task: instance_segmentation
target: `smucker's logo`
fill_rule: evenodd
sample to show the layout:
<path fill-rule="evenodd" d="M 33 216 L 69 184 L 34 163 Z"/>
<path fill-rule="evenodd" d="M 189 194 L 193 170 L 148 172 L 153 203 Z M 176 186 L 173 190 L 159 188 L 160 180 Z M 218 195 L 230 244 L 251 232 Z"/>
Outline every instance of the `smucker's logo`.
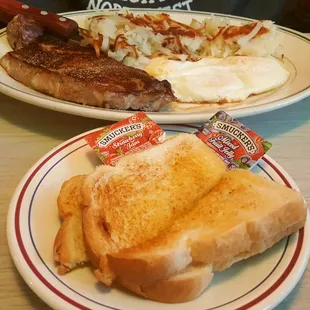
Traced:
<path fill-rule="evenodd" d="M 97 143 L 99 147 L 104 147 L 108 145 L 119 138 L 121 136 L 132 132 L 144 130 L 144 124 L 142 123 L 136 123 L 134 124 L 126 125 L 118 128 L 110 132 L 99 140 Z"/>
<path fill-rule="evenodd" d="M 230 135 L 239 141 L 242 146 L 246 149 L 247 153 L 252 155 L 258 152 L 259 151 L 257 145 L 249 135 L 238 127 L 232 124 L 224 122 L 218 120 L 213 123 L 213 128 L 222 132 L 228 133 Z"/>

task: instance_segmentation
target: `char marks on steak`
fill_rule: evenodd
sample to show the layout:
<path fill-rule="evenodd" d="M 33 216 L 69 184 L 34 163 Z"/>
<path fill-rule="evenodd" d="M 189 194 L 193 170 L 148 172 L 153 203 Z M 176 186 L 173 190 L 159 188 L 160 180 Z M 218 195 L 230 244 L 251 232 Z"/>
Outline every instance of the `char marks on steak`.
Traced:
<path fill-rule="evenodd" d="M 83 47 L 73 41 L 65 42 L 56 39 L 45 41 L 36 41 L 25 47 L 8 53 L 0 60 L 2 66 L 10 76 L 28 87 L 57 98 L 87 105 L 112 109 L 154 111 L 158 111 L 166 104 L 175 100 L 170 83 L 166 81 L 159 81 L 142 70 L 127 66 L 105 56 L 96 57 L 95 52 L 91 47 Z"/>

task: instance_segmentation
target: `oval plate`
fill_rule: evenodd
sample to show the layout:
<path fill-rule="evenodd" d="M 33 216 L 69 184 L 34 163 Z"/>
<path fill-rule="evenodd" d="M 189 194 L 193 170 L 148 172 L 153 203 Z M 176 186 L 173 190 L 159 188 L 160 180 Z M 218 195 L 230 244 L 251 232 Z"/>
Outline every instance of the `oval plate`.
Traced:
<path fill-rule="evenodd" d="M 53 242 L 60 225 L 56 200 L 61 186 L 63 182 L 74 175 L 91 173 L 100 162 L 95 154 L 83 138 L 88 132 L 68 140 L 53 150 L 37 162 L 25 176 L 19 185 L 12 199 L 8 215 L 7 228 L 7 234 L 12 257 L 20 273 L 32 290 L 41 298 L 54 309 L 89 309 L 152 310 L 160 308 L 164 305 L 138 297 L 120 288 L 107 289 L 102 285 L 97 283 L 94 275 L 89 267 L 78 269 L 63 276 L 57 275 L 53 257 Z M 305 227 L 298 232 L 283 240 L 262 254 L 243 261 L 220 273 L 216 273 L 213 282 L 200 297 L 188 303 L 165 305 L 165 309 L 176 310 L 198 310 L 263 309 L 272 309 L 287 296 L 300 279 L 306 267 L 310 252 L 310 223 L 308 215 Z M 297 186 L 285 171 L 269 157 L 265 156 L 254 169 L 254 172 L 298 190 Z M 163 126 L 168 137 L 183 132 L 192 132 L 195 128 L 191 126 Z"/>
<path fill-rule="evenodd" d="M 227 104 L 203 104 L 199 105 L 185 104 L 169 104 L 162 111 L 158 112 L 149 113 L 154 121 L 158 123 L 185 123 L 202 122 L 214 115 L 219 109 L 223 109 L 229 113 L 232 117 L 242 117 L 261 113 L 274 110 L 294 103 L 301 100 L 310 94 L 310 39 L 298 32 L 283 27 L 279 27 L 278 31 L 280 39 L 283 45 L 283 52 L 285 56 L 284 64 L 291 74 L 290 79 L 281 87 L 276 90 L 255 96 L 249 98 L 241 103 Z M 71 114 L 100 119 L 116 121 L 126 118 L 135 113 L 127 111 L 112 110 L 87 106 L 57 99 L 40 93 L 30 89 L 9 77 L 2 67 L 0 67 L 0 91 L 7 95 L 25 102 L 49 109 Z M 174 18 L 182 22 L 189 23 L 192 18 L 201 19 L 208 17 L 210 13 L 201 12 L 171 11 L 160 10 L 169 14 Z M 85 18 L 95 12 L 95 11 L 79 11 L 62 14 L 76 20 L 83 28 Z M 6 37 L 6 31 L 0 32 L 0 57 L 11 50 Z M 251 21 L 251 19 L 220 14 L 214 14 L 215 16 L 228 18 L 232 24 L 240 24 Z M 132 11 L 143 13 L 150 12 L 158 12 L 158 10 L 133 10 Z M 96 11 L 98 15 L 101 12 Z"/>

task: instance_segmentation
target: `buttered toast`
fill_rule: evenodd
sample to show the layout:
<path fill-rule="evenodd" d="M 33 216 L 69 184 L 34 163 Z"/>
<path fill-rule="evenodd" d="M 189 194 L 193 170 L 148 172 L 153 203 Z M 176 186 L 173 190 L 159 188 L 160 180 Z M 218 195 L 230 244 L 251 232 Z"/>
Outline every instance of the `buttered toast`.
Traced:
<path fill-rule="evenodd" d="M 118 282 L 129 289 L 147 298 L 164 302 L 181 302 L 197 297 L 200 293 L 195 296 L 188 296 L 185 291 L 184 296 L 163 295 L 162 293 L 154 294 L 152 287 L 159 282 L 184 272 L 188 267 L 197 265 L 210 266 L 210 272 L 224 270 L 236 262 L 262 252 L 269 248 L 283 238 L 303 227 L 307 216 L 307 209 L 301 194 L 283 185 L 278 184 L 245 170 L 236 169 L 227 172 L 216 186 L 198 202 L 197 206 L 184 215 L 167 230 L 148 242 L 108 255 L 108 265 Z"/>
<path fill-rule="evenodd" d="M 61 264 L 59 271 L 68 271 L 88 259 L 93 263 L 96 277 L 107 286 L 117 283 L 137 294 L 152 300 L 168 303 L 186 302 L 195 298 L 203 292 L 212 280 L 214 272 L 224 270 L 236 262 L 265 251 L 280 240 L 303 227 L 306 220 L 307 210 L 303 197 L 299 192 L 246 170 L 236 169 L 228 171 L 226 166 L 213 151 L 193 134 L 181 134 L 147 150 L 124 156 L 113 166 L 100 166 L 87 176 L 78 176 L 67 181 L 62 188 L 58 202 L 70 202 L 70 195 L 74 196 L 72 211 L 60 212 L 64 221 L 59 233 L 59 241 L 55 240 L 56 257 Z M 60 261 L 61 247 L 56 245 L 77 239 L 87 257 L 69 260 L 65 255 Z M 78 230 L 64 223 L 71 217 L 81 224 Z"/>
<path fill-rule="evenodd" d="M 98 167 L 96 171 L 86 177 L 82 189 L 84 200 L 86 207 L 83 216 L 83 228 L 86 245 L 93 264 L 97 267 L 96 274 L 99 279 L 108 285 L 113 281 L 114 275 L 110 273 L 106 261 L 106 255 L 141 243 L 158 235 L 157 234 L 171 226 L 176 219 L 196 206 L 197 201 L 203 197 L 221 178 L 226 171 L 226 166 L 213 151 L 194 135 L 190 134 L 181 134 L 167 140 L 161 144 L 139 153 L 127 155 L 121 158 L 115 167 L 105 166 Z"/>

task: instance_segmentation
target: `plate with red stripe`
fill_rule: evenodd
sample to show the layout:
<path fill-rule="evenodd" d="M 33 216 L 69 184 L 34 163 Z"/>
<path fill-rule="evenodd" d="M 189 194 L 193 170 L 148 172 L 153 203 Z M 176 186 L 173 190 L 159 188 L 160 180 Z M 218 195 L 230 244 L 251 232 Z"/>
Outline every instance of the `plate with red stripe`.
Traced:
<path fill-rule="evenodd" d="M 53 242 L 61 223 L 58 214 L 56 201 L 62 183 L 74 175 L 91 173 L 100 162 L 96 155 L 85 141 L 84 137 L 91 132 L 87 132 L 73 138 L 60 145 L 44 156 L 29 170 L 20 183 L 12 199 L 9 210 L 7 225 L 7 235 L 11 254 L 18 270 L 31 289 L 43 300 L 54 309 L 88 309 L 153 310 L 162 308 L 174 310 L 210 310 L 217 309 L 221 310 L 242 309 L 272 309 L 277 305 L 290 293 L 302 276 L 307 265 L 310 253 L 310 232 L 309 215 L 304 228 L 282 240 L 264 253 L 238 263 L 225 271 L 216 273 L 213 281 L 203 294 L 193 301 L 181 304 L 162 304 L 138 297 L 118 287 L 107 288 L 97 282 L 90 267 L 84 267 L 70 272 L 65 275 L 58 275 L 53 258 Z M 265 155 L 256 166 L 253 172 L 297 190 L 297 186 L 288 174 L 270 157 Z M 192 132 L 196 128 L 192 126 L 163 126 L 168 137 L 183 132 Z"/>

